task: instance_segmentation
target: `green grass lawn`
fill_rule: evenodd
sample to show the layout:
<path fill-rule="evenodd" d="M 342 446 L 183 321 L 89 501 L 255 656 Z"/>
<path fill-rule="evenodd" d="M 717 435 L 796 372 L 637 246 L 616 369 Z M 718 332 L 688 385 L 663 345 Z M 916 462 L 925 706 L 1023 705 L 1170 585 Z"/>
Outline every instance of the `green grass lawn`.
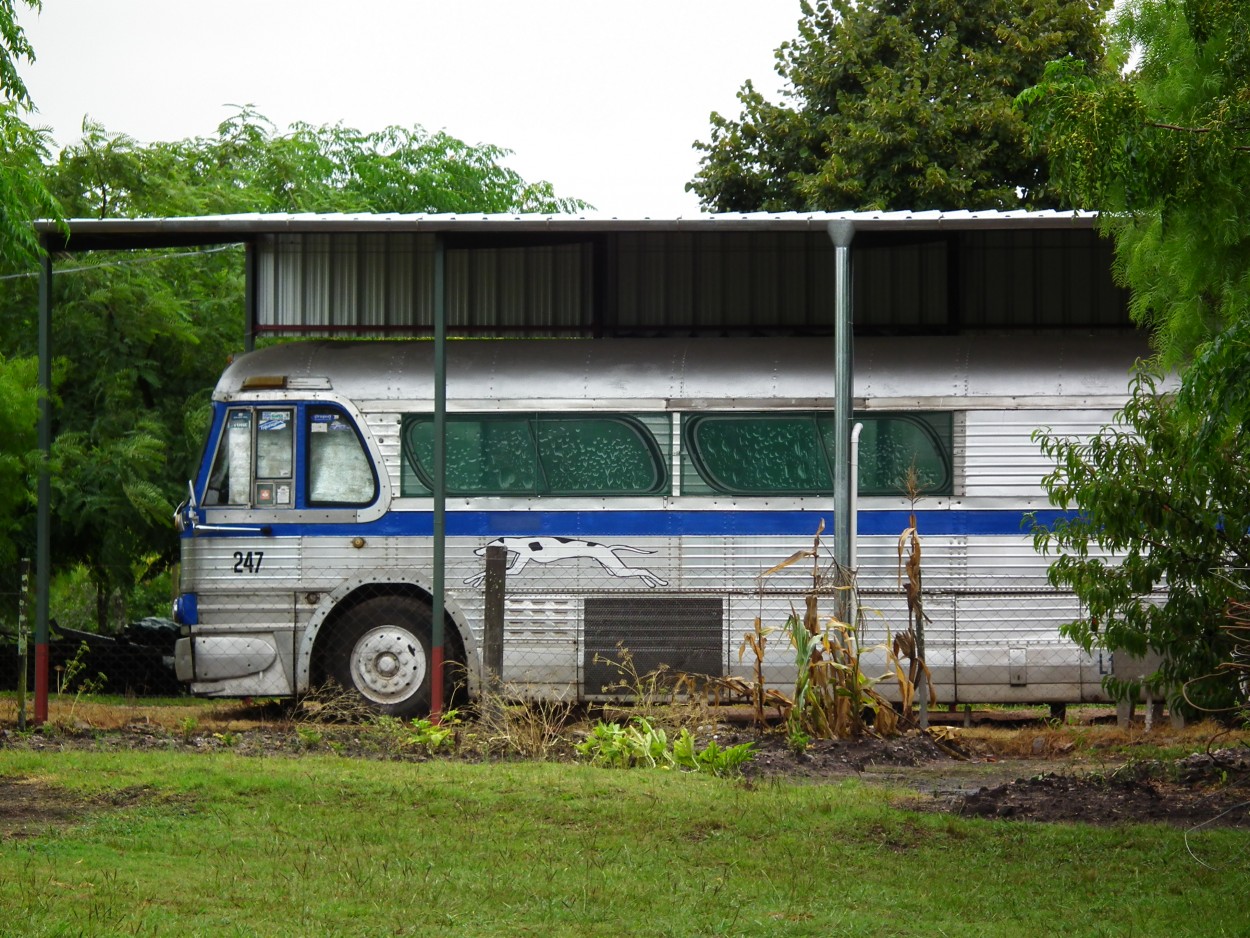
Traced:
<path fill-rule="evenodd" d="M 892 805 L 898 794 L 853 783 L 809 786 L 743 783 L 671 772 L 550 764 L 393 763 L 314 756 L 297 759 L 129 752 L 42 753 L 0 750 L 0 783 L 24 780 L 1 791 L 51 790 L 82 810 L 66 823 L 0 842 L 0 935 L 308 935 L 773 936 L 1206 936 L 1250 934 L 1250 854 L 1245 833 L 1213 830 L 1190 834 L 1158 827 L 1099 828 L 965 820 L 913 813 Z"/>

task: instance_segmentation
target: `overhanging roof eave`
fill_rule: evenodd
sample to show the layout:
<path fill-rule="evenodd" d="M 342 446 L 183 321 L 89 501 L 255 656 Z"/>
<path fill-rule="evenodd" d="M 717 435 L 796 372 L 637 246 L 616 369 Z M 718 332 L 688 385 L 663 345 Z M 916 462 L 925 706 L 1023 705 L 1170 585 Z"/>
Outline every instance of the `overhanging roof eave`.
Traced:
<path fill-rule="evenodd" d="M 52 251 L 69 251 L 190 246 L 246 242 L 262 235 L 324 233 L 533 233 L 594 234 L 634 232 L 769 232 L 822 231 L 833 221 L 851 221 L 857 230 L 879 232 L 1090 229 L 1095 224 L 1096 213 L 1063 211 L 1025 212 L 898 212 L 798 212 L 700 215 L 673 218 L 617 217 L 590 215 L 308 214 L 264 214 L 112 219 L 70 219 L 62 225 L 50 220 L 35 221 L 35 229 Z"/>

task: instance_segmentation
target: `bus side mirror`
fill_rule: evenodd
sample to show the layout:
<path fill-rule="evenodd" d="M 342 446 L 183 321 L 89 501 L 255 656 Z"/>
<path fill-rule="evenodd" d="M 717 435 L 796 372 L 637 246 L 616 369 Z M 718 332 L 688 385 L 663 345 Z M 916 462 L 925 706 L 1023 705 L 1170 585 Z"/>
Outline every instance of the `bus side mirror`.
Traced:
<path fill-rule="evenodd" d="M 195 530 L 197 518 L 197 507 L 193 482 L 188 480 L 188 497 L 177 508 L 174 515 L 174 524 L 179 532 Z"/>

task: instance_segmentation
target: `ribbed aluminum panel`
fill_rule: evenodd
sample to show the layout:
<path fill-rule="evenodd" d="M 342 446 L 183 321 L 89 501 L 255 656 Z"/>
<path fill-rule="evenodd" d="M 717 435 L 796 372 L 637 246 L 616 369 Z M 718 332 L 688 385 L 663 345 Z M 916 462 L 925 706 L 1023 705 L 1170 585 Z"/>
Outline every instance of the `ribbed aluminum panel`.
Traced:
<path fill-rule="evenodd" d="M 1051 590 L 1046 577 L 1048 566 L 1053 559 L 1034 550 L 1031 535 L 1023 534 L 1019 537 L 968 536 L 965 540 L 965 550 L 967 577 L 965 585 L 971 589 L 1000 590 Z"/>
<path fill-rule="evenodd" d="M 388 335 L 430 331 L 433 321 L 434 236 L 405 232 L 382 234 L 328 233 L 272 236 L 262 240 L 256 270 L 257 315 L 260 326 L 271 330 L 289 326 L 304 335 Z M 592 250 L 588 244 L 539 245 L 524 247 L 449 249 L 446 253 L 446 290 L 448 327 L 459 331 L 518 332 L 535 335 L 581 332 L 590 301 L 588 269 Z"/>
<path fill-rule="evenodd" d="M 552 691 L 565 691 L 570 697 L 576 695 L 578 684 L 578 664 L 577 660 L 580 602 L 571 597 L 516 598 L 508 597 L 505 601 L 503 683 L 510 689 L 520 686 L 549 695 L 560 696 Z"/>
<path fill-rule="evenodd" d="M 392 412 L 369 412 L 364 415 L 368 431 L 376 442 L 382 458 L 382 464 L 379 468 L 379 472 L 384 472 L 389 480 L 389 488 L 392 493 L 401 492 L 402 448 L 400 435 L 402 415 Z"/>
<path fill-rule="evenodd" d="M 195 569 L 197 588 L 212 592 L 236 589 L 268 590 L 279 589 L 295 590 L 305 583 L 306 576 L 304 543 L 300 539 L 288 537 L 257 537 L 201 538 L 184 542 L 183 552 Z M 244 570 L 236 560 L 236 554 L 244 556 L 250 554 L 254 557 L 252 570 Z"/>
<path fill-rule="evenodd" d="M 255 631 L 281 636 L 279 647 L 290 655 L 295 601 L 295 592 L 218 589 L 204 592 L 199 596 L 199 615 L 233 633 Z"/>
<path fill-rule="evenodd" d="M 1085 440 L 1111 422 L 1115 412 L 1112 407 L 1079 411 L 1063 410 L 984 410 L 967 412 L 965 461 L 966 495 L 971 496 L 1011 496 L 1027 498 L 1045 498 L 1042 477 L 1054 469 L 1054 461 L 1044 456 L 1039 444 L 1031 438 L 1035 430 L 1046 428 L 1058 435 Z"/>
<path fill-rule="evenodd" d="M 935 590 L 949 590 L 965 586 L 967 581 L 965 536 L 931 536 L 920 530 L 922 576 L 924 588 Z M 860 536 L 859 541 L 859 561 L 857 583 L 861 590 L 879 591 L 901 589 L 898 536 Z M 907 574 L 902 570 L 902 582 L 906 582 Z"/>
<path fill-rule="evenodd" d="M 961 645 L 1003 647 L 1012 644 L 1052 644 L 1057 642 L 1059 626 L 1079 618 L 1081 611 L 1079 601 L 1070 593 L 1037 591 L 1033 593 L 1007 594 L 980 594 L 960 597 L 957 610 L 958 619 L 957 628 Z M 1059 643 L 1063 647 L 1068 647 L 1068 643 Z"/>

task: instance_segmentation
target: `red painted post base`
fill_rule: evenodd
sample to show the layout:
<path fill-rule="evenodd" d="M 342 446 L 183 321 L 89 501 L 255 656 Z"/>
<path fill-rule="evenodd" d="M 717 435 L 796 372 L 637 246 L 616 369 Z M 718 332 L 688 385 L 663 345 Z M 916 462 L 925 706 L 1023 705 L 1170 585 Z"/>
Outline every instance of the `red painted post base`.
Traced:
<path fill-rule="evenodd" d="M 46 643 L 35 643 L 35 681 L 34 724 L 43 725 L 48 719 L 49 669 L 49 649 Z"/>
<path fill-rule="evenodd" d="M 434 724 L 438 724 L 443 711 L 444 695 L 443 665 L 444 661 L 444 647 L 437 646 L 432 649 L 431 662 L 432 671 L 431 676 L 431 700 L 430 719 Z"/>

